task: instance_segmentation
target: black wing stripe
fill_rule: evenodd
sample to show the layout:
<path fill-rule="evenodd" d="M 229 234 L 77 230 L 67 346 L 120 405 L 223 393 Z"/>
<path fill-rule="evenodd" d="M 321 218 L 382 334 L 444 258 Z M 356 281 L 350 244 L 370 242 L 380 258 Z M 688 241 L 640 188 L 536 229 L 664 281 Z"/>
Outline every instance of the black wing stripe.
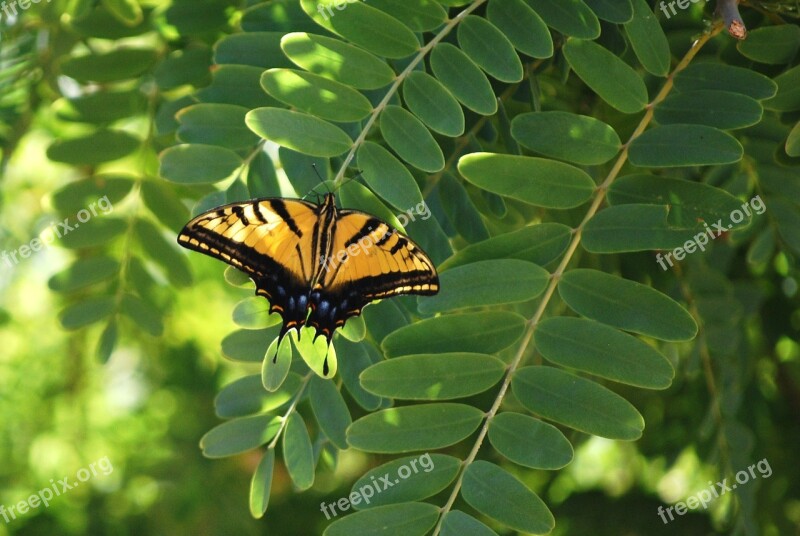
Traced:
<path fill-rule="evenodd" d="M 269 202 L 274 212 L 281 217 L 292 232 L 300 239 L 303 235 L 302 231 L 297 227 L 296 223 L 287 210 L 284 202 L 280 199 L 270 199 Z"/>
<path fill-rule="evenodd" d="M 246 216 L 244 212 L 244 208 L 239 205 L 235 205 L 231 207 L 232 212 L 240 219 L 245 226 L 249 226 L 250 222 Z"/>
<path fill-rule="evenodd" d="M 394 235 L 395 231 L 394 230 L 390 228 L 383 236 L 380 240 L 377 241 L 375 245 L 379 247 L 388 242 L 390 238 Z"/>
<path fill-rule="evenodd" d="M 360 230 L 352 237 L 345 243 L 345 248 L 349 247 L 349 246 L 358 242 L 362 238 L 369 235 L 372 231 L 378 228 L 382 223 L 381 221 L 376 218 L 370 218 L 365 222 Z"/>
<path fill-rule="evenodd" d="M 390 253 L 391 255 L 395 255 L 399 250 L 407 246 L 408 245 L 408 241 L 404 238 L 398 236 L 398 240 L 396 244 L 391 248 Z"/>

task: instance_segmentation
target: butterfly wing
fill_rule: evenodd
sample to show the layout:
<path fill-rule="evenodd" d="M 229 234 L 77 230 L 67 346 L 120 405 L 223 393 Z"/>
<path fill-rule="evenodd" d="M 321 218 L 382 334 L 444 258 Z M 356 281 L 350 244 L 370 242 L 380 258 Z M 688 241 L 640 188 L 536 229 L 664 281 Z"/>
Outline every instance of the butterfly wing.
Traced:
<path fill-rule="evenodd" d="M 178 237 L 178 243 L 182 246 L 219 259 L 249 274 L 256 285 L 256 294 L 266 297 L 271 303 L 270 312 L 278 312 L 283 320 L 281 337 L 292 328 L 301 329 L 307 316 L 309 288 L 316 272 L 316 260 L 314 237 L 319 218 L 319 206 L 304 201 L 275 198 L 265 198 L 242 203 L 234 203 L 215 208 L 196 217 L 187 224 Z"/>
<path fill-rule="evenodd" d="M 338 212 L 333 233 L 330 254 L 321 260 L 322 266 L 319 279 L 311 292 L 310 299 L 312 311 L 307 323 L 316 329 L 316 336 L 323 335 L 330 341 L 335 329 L 344 325 L 348 318 L 358 315 L 366 304 L 374 300 L 405 294 L 433 295 L 437 293 L 439 288 L 438 276 L 431 260 L 412 240 L 374 216 L 358 211 L 344 210 Z"/>

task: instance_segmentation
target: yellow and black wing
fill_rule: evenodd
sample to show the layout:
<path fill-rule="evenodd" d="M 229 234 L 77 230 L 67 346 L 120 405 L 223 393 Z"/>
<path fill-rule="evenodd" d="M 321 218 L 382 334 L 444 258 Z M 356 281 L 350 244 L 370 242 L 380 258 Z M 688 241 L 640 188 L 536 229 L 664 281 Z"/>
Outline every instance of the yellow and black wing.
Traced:
<path fill-rule="evenodd" d="M 256 285 L 256 294 L 266 297 L 271 303 L 270 312 L 278 312 L 283 318 L 282 337 L 289 329 L 303 327 L 307 314 L 310 285 L 316 274 L 319 254 L 315 250 L 316 246 L 314 238 L 319 221 L 319 206 L 304 201 L 276 198 L 265 198 L 242 203 L 234 203 L 218 207 L 196 217 L 187 224 L 178 237 L 178 243 L 182 246 L 219 259 L 249 274 Z"/>
<path fill-rule="evenodd" d="M 322 259 L 322 267 L 317 285 L 311 290 L 310 301 L 312 310 L 307 323 L 317 329 L 317 336 L 324 335 L 329 341 L 335 329 L 344 325 L 347 319 L 360 313 L 365 305 L 374 300 L 405 294 L 433 295 L 439 291 L 438 275 L 430 258 L 411 240 L 386 223 L 367 213 L 342 209 L 334 223 L 330 252 L 327 257 Z"/>

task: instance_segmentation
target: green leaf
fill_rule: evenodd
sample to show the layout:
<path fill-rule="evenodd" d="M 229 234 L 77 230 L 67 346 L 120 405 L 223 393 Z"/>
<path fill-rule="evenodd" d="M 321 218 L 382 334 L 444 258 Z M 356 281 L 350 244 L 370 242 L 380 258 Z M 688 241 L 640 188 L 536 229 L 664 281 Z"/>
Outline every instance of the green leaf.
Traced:
<path fill-rule="evenodd" d="M 162 335 L 164 328 L 161 312 L 148 302 L 132 294 L 126 293 L 122 297 L 120 305 L 120 311 L 131 319 L 145 332 L 155 337 Z"/>
<path fill-rule="evenodd" d="M 101 128 L 88 135 L 64 139 L 58 139 L 47 148 L 47 157 L 53 161 L 76 166 L 91 166 L 120 159 L 136 151 L 141 146 L 141 140 L 125 132 Z"/>
<path fill-rule="evenodd" d="M 471 406 L 452 403 L 436 403 L 392 408 L 369 414 L 354 422 L 347 431 L 347 440 L 350 446 L 367 452 L 392 453 L 432 450 L 446 447 L 462 441 L 476 430 L 483 418 L 483 412 Z"/>
<path fill-rule="evenodd" d="M 487 10 L 487 16 L 490 22 L 496 26 L 520 52 L 535 58 L 550 58 L 553 54 L 553 42 L 546 24 L 536 12 L 522 0 L 490 0 Z"/>
<path fill-rule="evenodd" d="M 231 176 L 243 163 L 242 159 L 235 153 L 229 149 L 210 145 L 190 144 L 182 144 L 170 147 L 161 153 L 159 174 L 162 178 L 176 183 L 187 184 L 198 184 L 218 182 Z"/>
<path fill-rule="evenodd" d="M 269 2 L 252 4 L 242 12 L 241 28 L 246 32 L 273 31 L 286 32 L 294 29 L 315 30 L 319 27 L 305 14 L 299 3 L 294 0 L 276 0 Z"/>
<path fill-rule="evenodd" d="M 227 104 L 212 104 L 202 103 L 184 108 L 175 115 L 180 125 L 177 131 L 178 140 L 186 143 L 203 144 L 235 149 L 252 147 L 258 143 L 259 139 L 244 123 L 248 108 Z"/>
<path fill-rule="evenodd" d="M 231 456 L 245 452 L 267 443 L 276 435 L 281 423 L 281 417 L 266 414 L 247 417 L 232 420 L 217 426 L 204 435 L 200 442 L 200 446 L 203 451 L 203 455 L 209 458 L 218 458 Z"/>
<path fill-rule="evenodd" d="M 316 373 L 319 377 L 328 379 L 334 377 L 338 368 L 338 361 L 336 355 L 335 348 L 328 345 L 328 341 L 324 337 L 315 339 L 315 333 L 313 329 L 307 326 L 301 330 L 306 336 L 302 337 L 295 330 L 291 334 L 291 339 L 294 346 L 307 366 Z"/>
<path fill-rule="evenodd" d="M 71 293 L 109 279 L 117 275 L 120 269 L 120 264 L 116 259 L 106 256 L 100 256 L 78 259 L 67 268 L 57 273 L 48 280 L 48 287 L 55 292 Z"/>
<path fill-rule="evenodd" d="M 85 208 L 89 207 L 105 197 L 112 205 L 124 199 L 130 192 L 135 182 L 135 178 L 123 175 L 109 174 L 99 174 L 69 183 L 52 193 L 51 203 L 58 211 L 65 215 L 74 214 Z"/>
<path fill-rule="evenodd" d="M 549 533 L 555 527 L 555 520 L 544 502 L 521 481 L 497 465 L 478 459 L 468 466 L 463 476 L 462 495 L 465 501 L 479 512 L 511 528 L 521 532 L 541 534 Z"/>
<path fill-rule="evenodd" d="M 280 347 L 278 347 L 279 341 L 276 336 L 269 345 L 263 357 L 261 375 L 261 381 L 263 388 L 270 392 L 275 392 L 283 386 L 288 376 L 293 358 L 292 344 L 288 341 L 281 341 Z"/>
<path fill-rule="evenodd" d="M 339 193 L 342 207 L 359 210 L 376 216 L 402 232 L 405 231 L 395 214 L 368 189 L 361 184 L 355 181 L 348 181 L 340 188 Z"/>
<path fill-rule="evenodd" d="M 790 63 L 800 48 L 800 28 L 792 24 L 783 24 L 756 28 L 748 32 L 747 39 L 738 41 L 736 46 L 739 52 L 746 57 L 755 61 L 768 64 L 783 64 Z"/>
<path fill-rule="evenodd" d="M 800 212 L 795 204 L 780 198 L 775 198 L 770 203 L 770 213 L 774 219 L 777 225 L 779 234 L 789 248 L 796 253 L 800 253 Z"/>
<path fill-rule="evenodd" d="M 586 172 L 567 164 L 542 158 L 478 152 L 466 155 L 459 160 L 458 169 L 462 176 L 474 185 L 490 192 L 520 200 L 531 204 L 548 208 L 572 208 L 580 205 L 592 197 L 595 184 Z"/>
<path fill-rule="evenodd" d="M 107 8 L 110 13 L 124 24 L 128 26 L 134 26 L 140 24 L 144 19 L 142 10 L 136 0 L 102 0 L 102 4 Z"/>
<path fill-rule="evenodd" d="M 380 128 L 386 142 L 403 160 L 420 169 L 431 173 L 439 171 L 444 168 L 445 162 L 442 150 L 424 124 L 411 113 L 398 105 L 388 105 L 380 115 Z"/>
<path fill-rule="evenodd" d="M 96 356 L 98 361 L 102 363 L 107 363 L 111 356 L 118 341 L 118 327 L 116 322 L 112 317 L 107 324 L 102 333 L 96 349 Z"/>
<path fill-rule="evenodd" d="M 478 242 L 488 239 L 489 235 L 486 225 L 463 184 L 450 173 L 445 171 L 438 184 L 440 203 L 447 217 L 457 232 L 469 242 Z"/>
<path fill-rule="evenodd" d="M 558 111 L 524 113 L 516 116 L 512 122 L 511 134 L 518 142 L 527 148 L 544 155 L 583 165 L 595 165 L 605 163 L 616 155 L 621 147 L 621 141 L 612 127 L 592 117 Z"/>
<path fill-rule="evenodd" d="M 520 465 L 535 469 L 555 470 L 567 466 L 573 459 L 573 448 L 564 435 L 555 427 L 539 420 L 519 413 L 504 412 L 495 416 L 489 427 L 488 436 L 493 447 L 501 454 L 511 461 Z"/>
<path fill-rule="evenodd" d="M 425 503 L 401 503 L 403 504 L 388 505 L 361 511 L 340 519 L 328 526 L 323 533 L 323 536 L 352 536 L 356 534 L 368 534 L 372 536 L 425 536 L 436 523 L 439 513 L 439 508 L 433 505 Z"/>
<path fill-rule="evenodd" d="M 473 517 L 458 510 L 451 510 L 445 516 L 442 525 L 441 536 L 461 536 L 465 535 L 476 536 L 497 536 L 497 534 L 488 527 Z"/>
<path fill-rule="evenodd" d="M 665 33 L 646 0 L 632 0 L 633 16 L 630 21 L 624 24 L 624 30 L 638 59 L 647 71 L 657 76 L 665 76 L 669 73 L 671 57 L 669 45 Z"/>
<path fill-rule="evenodd" d="M 288 419 L 282 440 L 282 448 L 284 461 L 288 473 L 292 481 L 298 490 L 306 490 L 313 485 L 315 473 L 315 462 L 310 439 L 306 426 L 302 418 L 297 412 L 293 412 Z"/>
<path fill-rule="evenodd" d="M 162 223 L 176 233 L 181 230 L 190 217 L 190 212 L 172 187 L 161 181 L 144 181 L 141 185 L 142 200 L 147 207 L 158 219 Z"/>
<path fill-rule="evenodd" d="M 359 46 L 379 56 L 390 58 L 404 58 L 418 51 L 419 43 L 415 35 L 409 28 L 393 17 L 365 3 L 355 2 L 338 3 L 337 0 L 301 0 L 302 8 L 317 24 Z"/>
<path fill-rule="evenodd" d="M 69 12 L 71 16 L 69 27 L 81 36 L 104 39 L 118 39 L 140 35 L 153 29 L 148 18 L 144 18 L 138 25 L 130 26 L 125 24 L 104 6 L 92 1 L 76 0 L 71 3 Z"/>
<path fill-rule="evenodd" d="M 789 156 L 796 157 L 800 156 L 800 122 L 798 122 L 793 128 L 788 137 L 786 142 L 785 147 L 786 152 Z"/>
<path fill-rule="evenodd" d="M 497 110 L 497 102 L 494 92 L 488 79 L 478 66 L 462 51 L 457 47 L 449 43 L 439 43 L 433 50 L 430 57 L 431 70 L 436 77 L 450 92 L 458 101 L 471 110 L 482 115 L 493 115 Z"/>
<path fill-rule="evenodd" d="M 241 417 L 257 413 L 265 413 L 276 409 L 288 403 L 297 392 L 301 385 L 301 377 L 297 374 L 290 374 L 281 387 L 274 392 L 268 392 L 263 388 L 261 374 L 255 374 L 242 377 L 226 385 L 215 397 L 214 404 L 217 416 L 223 418 Z"/>
<path fill-rule="evenodd" d="M 736 138 L 722 131 L 708 126 L 676 124 L 659 126 L 648 130 L 633 140 L 629 148 L 629 159 L 632 165 L 643 167 L 675 167 L 699 165 L 725 164 L 737 162 L 743 157 L 743 148 Z"/>
<path fill-rule="evenodd" d="M 458 41 L 461 48 L 466 54 L 486 72 L 498 80 L 511 83 L 521 81 L 523 77 L 523 69 L 522 64 L 512 44 L 498 28 L 484 18 L 473 15 L 467 15 L 458 26 Z"/>
<path fill-rule="evenodd" d="M 569 39 L 562 49 L 565 57 L 576 74 L 601 98 L 613 107 L 624 113 L 633 113 L 641 111 L 648 104 L 648 96 L 647 89 L 639 75 L 626 63 L 611 52 L 593 41 L 574 39 Z"/>
<path fill-rule="evenodd" d="M 271 488 L 275 457 L 275 449 L 268 449 L 264 454 L 259 463 L 253 475 L 250 488 L 249 505 L 251 515 L 256 519 L 260 519 L 267 510 Z"/>
<path fill-rule="evenodd" d="M 179 252 L 175 243 L 166 241 L 161 230 L 149 220 L 137 219 L 134 224 L 134 231 L 140 245 L 147 256 L 162 268 L 170 282 L 177 287 L 189 286 L 192 282 L 192 275 L 185 256 Z"/>
<path fill-rule="evenodd" d="M 82 225 L 77 222 L 72 222 L 68 224 L 73 229 L 57 229 L 56 233 L 61 233 L 60 245 L 65 248 L 74 249 L 89 248 L 103 245 L 124 234 L 128 227 L 126 222 L 121 219 L 109 217 L 93 219 Z"/>
<path fill-rule="evenodd" d="M 512 381 L 513 392 L 521 404 L 534 413 L 548 419 L 583 432 L 611 439 L 634 440 L 641 437 L 644 426 L 644 420 L 637 410 L 625 399 L 608 389 L 590 380 L 574 375 L 553 367 L 535 366 L 518 369 Z"/>
<path fill-rule="evenodd" d="M 361 374 L 361 383 L 365 389 L 377 395 L 394 398 L 421 400 L 442 400 L 467 397 L 484 391 L 495 385 L 502 378 L 506 365 L 497 358 L 485 354 L 469 353 L 427 353 L 429 354 L 410 355 L 380 362 L 370 367 Z"/>
<path fill-rule="evenodd" d="M 306 33 L 299 32 L 286 34 L 281 41 L 281 47 L 290 60 L 305 70 L 359 89 L 378 89 L 391 83 L 395 76 L 394 71 L 384 61 L 364 50 L 337 39 Z"/>
<path fill-rule="evenodd" d="M 676 123 L 705 125 L 722 129 L 731 129 L 740 128 L 757 124 L 762 119 L 763 107 L 754 99 L 742 94 L 725 91 L 709 90 L 697 90 L 672 94 L 655 108 L 655 119 L 661 124 L 671 124 Z"/>
<path fill-rule="evenodd" d="M 419 321 L 400 328 L 390 333 L 383 341 L 381 346 L 387 357 L 425 353 L 464 352 L 477 352 L 491 354 L 506 348 L 518 340 L 524 330 L 525 318 L 517 314 L 506 311 L 484 311 L 486 312 L 445 315 Z"/>
<path fill-rule="evenodd" d="M 589 269 L 574 269 L 564 274 L 558 286 L 560 296 L 573 310 L 586 317 L 626 330 L 667 341 L 690 341 L 697 334 L 697 325 L 692 317 L 684 308 L 667 296 L 648 286 L 598 271 Z"/>
<path fill-rule="evenodd" d="M 576 369 L 615 381 L 639 387 L 654 389 L 665 389 L 670 386 L 675 373 L 669 361 L 654 348 L 633 336 L 606 325 L 588 319 L 568 317 L 556 317 L 547 319 L 538 326 L 535 335 L 535 344 L 540 353 L 549 361 L 559 365 Z"/>
<path fill-rule="evenodd" d="M 549 26 L 566 35 L 584 39 L 593 39 L 599 36 L 601 31 L 599 21 L 590 8 L 581 0 L 525 0 L 534 9 Z"/>
<path fill-rule="evenodd" d="M 217 65 L 228 64 L 249 65 L 265 69 L 269 68 L 288 67 L 292 64 L 284 55 L 281 48 L 281 42 L 285 32 L 259 32 L 255 31 L 228 35 L 217 41 L 214 51 L 214 61 Z"/>
<path fill-rule="evenodd" d="M 254 362 L 261 363 L 264 359 L 271 342 L 277 337 L 280 328 L 276 325 L 271 328 L 259 330 L 237 330 L 227 335 L 221 342 L 221 350 L 223 355 L 227 358 L 235 361 Z M 288 345 L 288 341 L 284 341 L 282 347 Z M 273 353 L 270 353 L 270 364 Z"/>
<path fill-rule="evenodd" d="M 481 261 L 457 267 L 440 274 L 440 292 L 434 296 L 422 296 L 418 298 L 418 310 L 424 314 L 429 314 L 467 307 L 481 307 L 491 305 L 523 302 L 534 298 L 544 291 L 550 276 L 547 271 L 535 264 L 515 259 L 501 259 Z"/>
<path fill-rule="evenodd" d="M 298 112 L 276 108 L 258 108 L 249 112 L 246 117 L 247 126 L 261 137 L 293 150 L 312 156 L 329 157 L 336 156 L 343 153 L 349 149 L 353 143 L 349 136 L 339 127 L 313 116 Z"/>
<path fill-rule="evenodd" d="M 719 63 L 703 62 L 694 62 L 678 73 L 675 79 L 675 88 L 680 91 L 705 90 L 717 90 L 733 92 L 749 96 L 754 99 L 761 100 L 774 96 L 777 90 L 777 85 L 772 80 L 765 76 L 749 69 Z"/>
<path fill-rule="evenodd" d="M 365 181 L 373 191 L 397 208 L 402 209 L 415 206 L 423 201 L 419 187 L 408 169 L 389 151 L 376 143 L 367 141 L 359 149 L 357 155 L 357 162 Z"/>
<path fill-rule="evenodd" d="M 414 71 L 408 75 L 402 86 L 404 99 L 409 109 L 431 129 L 447 136 L 453 137 L 463 135 L 465 126 L 465 119 L 461 107 L 455 97 L 437 79 L 422 71 Z"/>
<path fill-rule="evenodd" d="M 742 208 L 742 202 L 725 190 L 702 183 L 647 174 L 632 174 L 618 178 L 608 190 L 607 197 L 610 204 L 617 205 L 628 203 L 645 203 L 657 205 L 666 205 L 670 206 L 669 221 L 670 225 L 689 228 L 693 225 L 696 230 L 704 229 L 703 221 L 713 222 L 719 219 L 728 219 L 732 211 Z"/>
<path fill-rule="evenodd" d="M 439 4 L 432 0 L 370 0 L 370 5 L 385 12 L 399 20 L 415 32 L 433 31 L 443 24 L 447 18 L 447 12 Z"/>
<path fill-rule="evenodd" d="M 359 379 L 360 374 L 372 364 L 372 360 L 366 348 L 372 346 L 368 343 L 355 343 L 339 337 L 335 342 L 338 355 L 342 356 L 340 367 L 340 374 L 344 385 L 351 396 L 359 405 L 368 411 L 376 411 L 383 402 L 382 398 L 374 395 L 363 388 Z"/>
<path fill-rule="evenodd" d="M 532 225 L 513 231 L 496 236 L 478 243 L 469 245 L 465 248 L 457 252 L 438 267 L 440 272 L 459 266 L 483 260 L 510 258 L 529 261 L 539 265 L 544 266 L 555 260 L 567 249 L 571 236 L 571 229 L 563 224 L 553 223 L 543 223 L 536 225 Z"/>
<path fill-rule="evenodd" d="M 62 310 L 59 314 L 59 321 L 62 327 L 66 330 L 76 330 L 97 322 L 107 317 L 113 312 L 115 305 L 115 301 L 113 296 L 95 296 L 73 304 Z"/>
<path fill-rule="evenodd" d="M 776 95 L 772 98 L 765 102 L 765 108 L 777 111 L 795 111 L 800 110 L 800 65 L 795 67 L 777 76 L 774 80 L 778 87 Z"/>
<path fill-rule="evenodd" d="M 623 24 L 631 21 L 634 15 L 633 7 L 630 0 L 583 0 L 600 19 L 614 23 Z"/>
<path fill-rule="evenodd" d="M 338 389 L 332 381 L 323 379 L 316 375 L 311 378 L 309 388 L 309 398 L 313 412 L 321 429 L 336 447 L 343 450 L 348 448 L 347 432 L 352 422 L 348 408 Z"/>
<path fill-rule="evenodd" d="M 118 48 L 108 52 L 96 52 L 79 56 L 68 57 L 61 65 L 61 73 L 82 83 L 102 83 L 114 82 L 138 77 L 151 68 L 156 59 L 156 51 L 148 48 Z"/>
<path fill-rule="evenodd" d="M 281 323 L 281 318 L 279 314 L 269 314 L 270 304 L 267 300 L 260 296 L 252 296 L 239 301 L 234 308 L 232 315 L 233 322 L 238 326 L 247 329 L 264 329 L 275 325 Z"/>
<path fill-rule="evenodd" d="M 211 81 L 212 51 L 208 46 L 197 46 L 175 50 L 168 55 L 156 68 L 153 73 L 158 87 L 163 90 L 175 89 L 185 85 L 192 85 L 196 87 L 201 87 L 206 85 Z"/>
<path fill-rule="evenodd" d="M 363 341 L 366 336 L 366 326 L 362 316 L 357 316 L 349 319 L 345 324 L 340 331 L 340 334 L 346 339 L 355 342 Z"/>
<path fill-rule="evenodd" d="M 260 84 L 260 78 L 264 68 L 242 65 L 219 65 L 212 71 L 212 83 L 192 95 L 201 102 L 226 104 L 242 106 L 251 109 L 264 106 L 279 106 L 278 102 L 264 92 Z"/>
<path fill-rule="evenodd" d="M 606 208 L 595 215 L 584 227 L 582 246 L 588 251 L 595 253 L 615 253 L 661 249 L 672 249 L 683 245 L 688 240 L 693 239 L 698 222 L 689 222 L 687 226 L 670 224 L 668 218 L 671 208 L 667 205 L 626 204 Z M 697 234 L 704 244 L 708 243 L 707 231 L 703 230 Z"/>
<path fill-rule="evenodd" d="M 64 98 L 60 99 L 54 103 L 53 108 L 58 118 L 65 121 L 70 121 L 103 124 L 111 123 L 117 120 L 139 115 L 146 110 L 147 101 L 144 94 L 138 89 L 128 90 L 102 90 L 68 99 Z"/>
<path fill-rule="evenodd" d="M 462 462 L 457 458 L 440 454 L 427 454 L 403 457 L 373 468 L 356 481 L 351 488 L 350 501 L 355 510 L 364 510 L 384 505 L 423 500 L 432 496 L 446 488 L 456 478 Z M 374 492 L 377 487 L 379 493 Z"/>
<path fill-rule="evenodd" d="M 269 69 L 262 74 L 261 84 L 265 91 L 278 100 L 300 111 L 325 119 L 338 122 L 352 122 L 361 120 L 372 112 L 372 106 L 368 99 L 357 91 L 343 84 L 321 76 L 294 69 Z"/>

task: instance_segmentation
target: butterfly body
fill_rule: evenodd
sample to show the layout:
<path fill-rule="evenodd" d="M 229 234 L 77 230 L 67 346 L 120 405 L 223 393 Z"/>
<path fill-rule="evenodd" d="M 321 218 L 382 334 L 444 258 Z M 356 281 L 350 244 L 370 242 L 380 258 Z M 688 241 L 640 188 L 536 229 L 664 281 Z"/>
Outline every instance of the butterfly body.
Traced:
<path fill-rule="evenodd" d="M 182 246 L 222 260 L 248 274 L 255 282 L 257 294 L 269 300 L 271 313 L 276 312 L 282 316 L 281 338 L 292 329 L 300 330 L 305 324 L 316 330 L 315 339 L 323 334 L 329 344 L 336 328 L 343 327 L 348 318 L 360 314 L 364 306 L 374 300 L 404 294 L 432 295 L 439 291 L 438 276 L 431 260 L 413 241 L 376 217 L 360 211 L 336 209 L 334 194 L 328 194 L 320 205 L 296 199 L 266 198 L 221 206 L 197 216 L 186 225 L 177 238 Z"/>

